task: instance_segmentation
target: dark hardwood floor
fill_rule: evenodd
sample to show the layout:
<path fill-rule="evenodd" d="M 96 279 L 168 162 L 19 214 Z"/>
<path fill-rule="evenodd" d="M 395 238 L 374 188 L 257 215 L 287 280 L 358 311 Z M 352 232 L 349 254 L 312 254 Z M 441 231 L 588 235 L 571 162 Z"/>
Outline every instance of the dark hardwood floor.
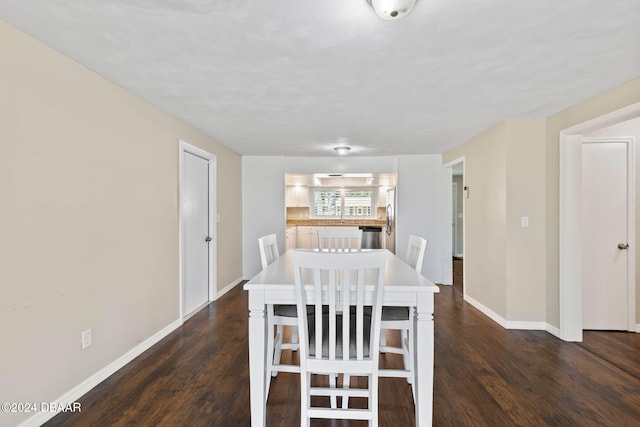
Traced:
<path fill-rule="evenodd" d="M 455 261 L 455 286 L 441 286 L 441 293 L 436 295 L 435 324 L 434 426 L 640 426 L 640 334 L 609 332 L 585 332 L 584 343 L 566 343 L 545 332 L 505 330 L 462 300 L 460 262 Z M 52 419 L 46 426 L 246 426 L 250 424 L 246 293 L 238 286 L 215 303 L 211 304 L 187 321 L 183 326 L 81 398 L 82 413 L 61 414 Z M 268 426 L 294 426 L 299 424 L 299 384 L 297 374 L 280 373 L 272 382 L 267 409 Z M 414 409 L 409 385 L 403 379 L 381 378 L 379 413 L 381 426 L 412 426 Z M 398 366 L 401 362 L 398 355 L 383 355 L 380 363 L 385 366 Z M 352 422 L 317 422 L 317 426 L 357 426 L 365 424 Z M 285 357 L 298 357 L 289 353 Z"/>

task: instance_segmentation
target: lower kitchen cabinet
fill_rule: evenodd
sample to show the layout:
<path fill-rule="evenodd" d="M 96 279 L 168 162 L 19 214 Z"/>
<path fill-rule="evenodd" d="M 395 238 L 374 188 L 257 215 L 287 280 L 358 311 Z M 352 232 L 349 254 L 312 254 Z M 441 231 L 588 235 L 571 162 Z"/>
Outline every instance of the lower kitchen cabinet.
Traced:
<path fill-rule="evenodd" d="M 297 248 L 306 249 L 313 249 L 317 247 L 317 231 L 318 227 L 314 226 L 297 226 Z"/>
<path fill-rule="evenodd" d="M 287 250 L 292 248 L 309 249 L 314 249 L 318 247 L 318 230 L 335 230 L 358 229 L 358 227 L 342 226 L 298 226 L 296 227 L 291 227 L 287 229 Z"/>
<path fill-rule="evenodd" d="M 293 249 L 297 247 L 297 227 L 293 226 L 286 229 L 286 250 Z"/>

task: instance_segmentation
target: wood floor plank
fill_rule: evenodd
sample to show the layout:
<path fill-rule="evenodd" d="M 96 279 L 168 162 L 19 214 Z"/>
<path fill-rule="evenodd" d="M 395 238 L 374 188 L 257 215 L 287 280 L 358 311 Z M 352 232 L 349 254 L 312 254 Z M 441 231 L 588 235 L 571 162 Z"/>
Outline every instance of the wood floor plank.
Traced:
<path fill-rule="evenodd" d="M 443 286 L 435 301 L 434 426 L 505 427 L 522 426 L 640 426 L 640 334 L 585 331 L 583 343 L 566 343 L 543 331 L 506 330 L 462 300 L 460 261 L 454 261 L 454 286 Z M 238 286 L 216 302 L 209 305 L 186 322 L 183 326 L 100 384 L 80 399 L 83 412 L 57 415 L 46 426 L 250 426 L 248 357 L 247 294 Z M 280 373 L 272 382 L 267 407 L 268 426 L 285 427 L 299 425 L 300 386 L 297 374 Z M 413 426 L 414 409 L 410 387 L 405 380 L 397 378 L 380 378 L 380 426 Z M 401 356 L 388 354 L 381 356 L 381 367 L 401 367 Z M 341 421 L 319 421 L 313 426 L 360 426 L 364 423 Z M 298 362 L 296 353 L 285 351 L 282 362 Z M 388 340 L 397 341 L 399 337 L 390 331 Z"/>

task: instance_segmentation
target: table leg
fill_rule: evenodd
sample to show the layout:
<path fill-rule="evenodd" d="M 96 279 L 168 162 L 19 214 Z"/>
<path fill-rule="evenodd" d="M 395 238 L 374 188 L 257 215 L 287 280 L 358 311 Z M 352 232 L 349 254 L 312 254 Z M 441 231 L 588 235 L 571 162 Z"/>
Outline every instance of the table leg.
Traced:
<path fill-rule="evenodd" d="M 432 426 L 433 402 L 434 346 L 433 298 L 433 294 L 421 293 L 418 296 L 418 304 L 416 308 L 416 313 L 414 317 L 414 336 L 415 354 L 414 361 L 415 383 L 415 394 L 416 427 Z"/>
<path fill-rule="evenodd" d="M 266 381 L 266 326 L 264 296 L 264 292 L 254 291 L 249 291 L 249 359 L 250 381 L 251 427 L 262 426 L 266 426 L 266 397 L 265 393 Z"/>

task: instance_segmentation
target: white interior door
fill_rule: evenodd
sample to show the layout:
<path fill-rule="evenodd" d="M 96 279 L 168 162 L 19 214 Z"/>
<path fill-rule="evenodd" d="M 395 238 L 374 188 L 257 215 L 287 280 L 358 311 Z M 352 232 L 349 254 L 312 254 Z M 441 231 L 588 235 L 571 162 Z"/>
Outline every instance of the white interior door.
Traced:
<path fill-rule="evenodd" d="M 183 315 L 188 315 L 208 302 L 209 297 L 211 234 L 210 228 L 209 183 L 209 160 L 185 151 L 183 159 L 182 218 L 182 269 Z"/>
<path fill-rule="evenodd" d="M 628 245 L 628 161 L 627 144 L 620 142 L 584 142 L 582 147 L 582 247 L 583 309 L 583 329 L 616 330 L 627 330 L 628 284 L 628 251 L 618 247 Z"/>

